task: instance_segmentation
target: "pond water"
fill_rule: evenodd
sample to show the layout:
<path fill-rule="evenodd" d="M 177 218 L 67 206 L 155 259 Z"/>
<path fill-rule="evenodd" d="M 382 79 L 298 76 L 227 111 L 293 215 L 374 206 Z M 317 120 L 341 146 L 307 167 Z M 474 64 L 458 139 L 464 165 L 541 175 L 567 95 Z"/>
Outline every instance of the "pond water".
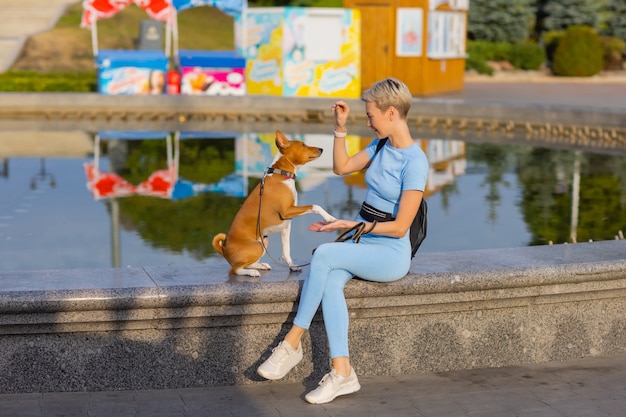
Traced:
<path fill-rule="evenodd" d="M 214 252 L 210 241 L 216 233 L 226 232 L 244 197 L 257 183 L 275 151 L 272 134 L 183 134 L 164 132 L 136 133 L 128 137 L 112 131 L 88 137 L 94 148 L 79 155 L 64 155 L 5 151 L 0 160 L 0 271 L 172 265 L 227 265 L 225 260 Z M 432 168 L 426 193 L 429 205 L 428 236 L 418 253 L 441 252 L 616 239 L 626 228 L 626 157 L 624 152 L 596 153 L 515 145 L 431 139 L 418 141 L 428 154 Z M 298 178 L 300 204 L 319 204 L 336 217 L 353 218 L 357 213 L 365 193 L 362 175 L 340 177 L 332 174 L 332 139 L 327 135 L 291 135 L 285 132 L 289 136 L 326 149 L 321 158 L 305 166 Z M 293 220 L 291 240 L 292 255 L 296 263 L 307 263 L 316 245 L 335 239 L 335 234 L 309 232 L 306 226 L 319 219 L 314 214 Z M 279 235 L 271 235 L 267 261 L 280 269 L 276 262 L 281 253 Z M 350 137 L 350 150 L 362 148 L 371 138 Z M 116 185 L 117 198 L 106 194 L 112 191 Z"/>

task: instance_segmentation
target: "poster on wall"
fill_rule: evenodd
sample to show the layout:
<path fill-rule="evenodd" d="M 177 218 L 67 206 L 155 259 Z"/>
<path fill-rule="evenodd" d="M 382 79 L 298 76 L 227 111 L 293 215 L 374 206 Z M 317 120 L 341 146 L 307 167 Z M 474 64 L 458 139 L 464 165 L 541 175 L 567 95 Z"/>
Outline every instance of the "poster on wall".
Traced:
<path fill-rule="evenodd" d="M 97 58 L 98 76 L 98 90 L 100 94 L 117 95 L 164 94 L 168 59 L 161 51 L 133 51 L 101 50 Z"/>
<path fill-rule="evenodd" d="M 249 8 L 242 16 L 235 19 L 237 36 L 236 45 L 238 50 L 246 59 L 246 78 L 247 94 L 255 94 L 312 97 L 359 97 L 361 93 L 360 76 L 360 15 L 357 10 L 333 8 L 315 8 L 295 7 L 273 8 Z"/>
<path fill-rule="evenodd" d="M 439 12 L 435 11 L 429 13 L 428 22 L 428 37 L 427 56 L 434 59 L 453 58 L 465 58 L 465 38 L 466 34 L 465 19 L 465 14 L 457 12 Z"/>
<path fill-rule="evenodd" d="M 283 77 L 283 46 L 282 42 L 283 32 L 283 26 L 282 21 L 284 12 L 282 8 L 260 8 L 258 9 L 247 9 L 245 13 L 235 19 L 237 36 L 236 41 L 239 52 L 246 58 L 246 81 L 248 94 L 282 95 Z"/>
<path fill-rule="evenodd" d="M 355 87 L 359 88 L 356 82 L 358 70 L 355 63 L 357 53 L 352 37 L 355 33 L 353 29 L 354 23 L 353 12 L 343 9 L 321 8 L 303 8 L 287 7 L 285 11 L 283 31 L 284 75 L 283 94 L 287 96 L 355 96 Z"/>
<path fill-rule="evenodd" d="M 417 57 L 422 56 L 423 28 L 423 10 L 420 8 L 397 8 L 396 25 L 397 29 L 396 36 L 396 56 Z"/>

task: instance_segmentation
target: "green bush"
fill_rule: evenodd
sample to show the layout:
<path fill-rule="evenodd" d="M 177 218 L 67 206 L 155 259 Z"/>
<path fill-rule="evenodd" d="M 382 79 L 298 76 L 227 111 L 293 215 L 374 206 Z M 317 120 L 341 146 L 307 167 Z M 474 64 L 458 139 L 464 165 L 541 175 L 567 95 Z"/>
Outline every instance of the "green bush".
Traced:
<path fill-rule="evenodd" d="M 468 41 L 467 50 L 468 55 L 474 55 L 478 58 L 480 58 L 485 61 L 499 61 L 508 60 L 510 55 L 511 47 L 511 43 L 501 42 L 475 41 Z"/>
<path fill-rule="evenodd" d="M 493 75 L 493 68 L 487 65 L 487 61 L 501 61 L 508 60 L 509 56 L 510 56 L 511 44 L 504 42 L 472 41 L 468 41 L 467 46 L 467 50 L 466 69 L 473 69 L 482 74 Z"/>
<path fill-rule="evenodd" d="M 560 76 L 592 76 L 597 74 L 602 70 L 604 62 L 602 46 L 598 35 L 593 29 L 587 26 L 570 26 L 566 30 L 555 51 L 552 69 L 554 74 Z"/>
<path fill-rule="evenodd" d="M 602 46 L 604 57 L 604 69 L 609 70 L 621 70 L 623 67 L 623 54 L 626 49 L 626 42 L 616 37 L 602 36 L 600 40 Z"/>
<path fill-rule="evenodd" d="M 510 53 L 510 63 L 516 68 L 527 70 L 538 70 L 546 60 L 546 52 L 540 45 L 530 42 L 523 42 L 512 45 Z"/>
<path fill-rule="evenodd" d="M 488 65 L 486 61 L 480 57 L 476 55 L 468 54 L 465 63 L 465 70 L 476 70 L 480 74 L 493 75 L 494 69 Z"/>
<path fill-rule="evenodd" d="M 486 63 L 489 61 L 508 61 L 516 68 L 528 70 L 537 70 L 545 62 L 546 58 L 545 52 L 542 47 L 537 44 L 530 42 L 524 42 L 512 44 L 503 42 L 469 41 L 467 45 L 467 50 L 466 69 L 474 69 L 482 74 L 493 74 L 493 69 Z"/>
<path fill-rule="evenodd" d="M 97 91 L 97 82 L 96 73 L 46 73 L 14 71 L 10 71 L 5 73 L 0 74 L 0 92 L 93 92 Z"/>
<path fill-rule="evenodd" d="M 543 34 L 543 43 L 545 48 L 547 60 L 550 62 L 552 62 L 554 58 L 554 53 L 559 43 L 565 32 L 563 31 L 548 31 Z"/>

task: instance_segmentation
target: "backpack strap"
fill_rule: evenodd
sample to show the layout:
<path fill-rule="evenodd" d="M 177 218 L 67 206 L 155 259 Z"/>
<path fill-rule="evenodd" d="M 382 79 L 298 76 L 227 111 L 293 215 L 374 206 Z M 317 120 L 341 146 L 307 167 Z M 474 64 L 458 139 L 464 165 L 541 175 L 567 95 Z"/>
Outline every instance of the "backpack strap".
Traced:
<path fill-rule="evenodd" d="M 380 139 L 378 144 L 377 145 L 375 152 L 375 153 L 371 159 L 373 159 L 382 148 L 388 140 L 388 138 L 382 138 L 384 139 Z"/>
<path fill-rule="evenodd" d="M 366 170 L 371 164 L 371 162 L 378 153 L 382 148 L 388 140 L 388 138 L 382 138 L 384 139 L 380 139 L 378 143 L 374 154 L 370 160 L 363 169 L 364 170 Z"/>
<path fill-rule="evenodd" d="M 411 226 L 409 235 L 411 244 L 411 259 L 414 257 L 421 244 L 426 237 L 427 233 L 427 204 L 426 200 L 423 196 L 422 198 L 420 206 Z M 377 145 L 375 153 L 370 160 L 371 161 L 385 144 L 388 141 L 388 137 L 383 139 L 380 139 Z"/>

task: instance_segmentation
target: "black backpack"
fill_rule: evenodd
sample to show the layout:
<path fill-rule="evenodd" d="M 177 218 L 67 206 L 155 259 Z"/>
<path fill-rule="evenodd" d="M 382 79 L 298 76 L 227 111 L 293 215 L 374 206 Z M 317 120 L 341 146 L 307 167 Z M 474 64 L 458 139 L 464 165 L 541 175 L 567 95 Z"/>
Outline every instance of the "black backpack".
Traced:
<path fill-rule="evenodd" d="M 426 200 L 422 198 L 421 204 L 410 228 L 410 240 L 412 249 L 411 254 L 411 258 L 413 258 L 427 234 L 427 211 L 428 209 Z M 384 138 L 379 140 L 373 159 L 383 146 L 384 146 L 388 139 Z"/>

